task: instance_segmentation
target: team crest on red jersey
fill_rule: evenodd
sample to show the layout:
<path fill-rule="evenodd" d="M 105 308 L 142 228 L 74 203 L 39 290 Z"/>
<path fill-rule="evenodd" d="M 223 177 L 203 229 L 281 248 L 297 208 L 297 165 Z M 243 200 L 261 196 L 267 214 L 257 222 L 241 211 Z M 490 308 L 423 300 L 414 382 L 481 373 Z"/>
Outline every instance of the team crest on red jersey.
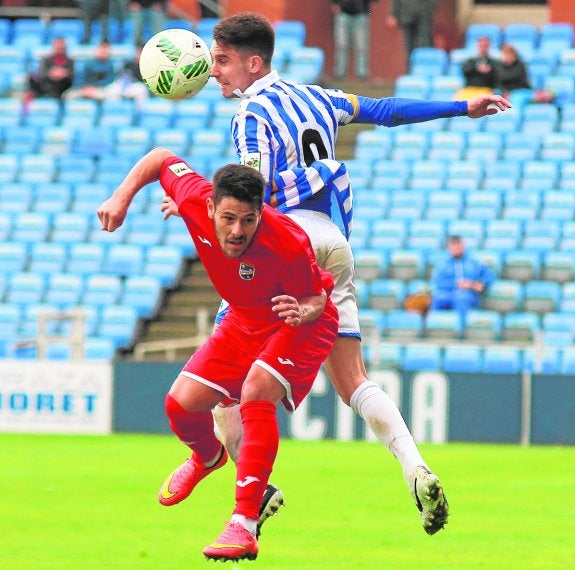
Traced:
<path fill-rule="evenodd" d="M 245 263 L 241 262 L 239 269 L 239 277 L 245 280 L 250 280 L 254 278 L 255 272 L 255 267 L 250 266 Z"/>

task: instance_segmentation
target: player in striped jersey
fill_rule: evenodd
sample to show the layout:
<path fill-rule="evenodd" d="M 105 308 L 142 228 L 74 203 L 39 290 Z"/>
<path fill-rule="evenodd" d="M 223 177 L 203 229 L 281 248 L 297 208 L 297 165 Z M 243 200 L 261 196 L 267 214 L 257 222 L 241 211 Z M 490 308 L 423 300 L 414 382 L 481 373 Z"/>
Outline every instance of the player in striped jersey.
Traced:
<path fill-rule="evenodd" d="M 274 28 L 266 18 L 258 14 L 246 12 L 222 19 L 214 29 L 212 76 L 216 79 L 225 98 L 240 97 L 240 107 L 231 124 L 232 137 L 241 163 L 259 169 L 267 183 L 266 201 L 291 216 L 306 230 L 314 247 L 319 264 L 334 276 L 335 284 L 332 299 L 339 311 L 339 336 L 325 364 L 330 380 L 343 401 L 364 419 L 378 438 L 400 462 L 426 532 L 431 535 L 443 528 L 447 520 L 448 506 L 440 481 L 425 463 L 396 405 L 379 386 L 368 380 L 361 350 L 359 322 L 353 284 L 354 260 L 348 241 L 352 216 L 352 198 L 348 174 L 345 165 L 335 159 L 335 143 L 339 127 L 353 122 L 393 126 L 455 116 L 477 118 L 504 110 L 511 105 L 498 95 L 483 95 L 467 101 L 443 102 L 388 98 L 374 99 L 330 89 L 283 80 L 271 66 L 274 47 Z M 230 455 L 235 458 L 242 435 L 242 425 L 236 409 L 216 410 L 215 416 Z M 266 507 L 275 500 L 272 492 L 262 503 L 260 525 L 273 510 Z M 165 202 L 162 207 L 167 216 L 177 211 L 172 203 Z"/>

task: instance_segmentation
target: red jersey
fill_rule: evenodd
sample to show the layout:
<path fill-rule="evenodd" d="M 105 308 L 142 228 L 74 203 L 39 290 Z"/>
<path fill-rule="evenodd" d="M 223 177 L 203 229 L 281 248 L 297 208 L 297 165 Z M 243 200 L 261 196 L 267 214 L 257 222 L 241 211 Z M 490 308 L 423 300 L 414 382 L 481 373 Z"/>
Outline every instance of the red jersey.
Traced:
<path fill-rule="evenodd" d="M 333 276 L 318 266 L 309 238 L 299 225 L 270 206 L 264 205 L 260 223 L 251 243 L 241 258 L 230 258 L 223 253 L 216 236 L 212 220 L 208 217 L 206 201 L 212 194 L 212 184 L 194 171 L 179 157 L 171 157 L 165 161 L 161 171 L 160 181 L 165 191 L 175 202 L 193 240 L 200 259 L 217 291 L 230 305 L 230 309 L 235 315 L 248 320 L 262 320 L 277 323 L 278 317 L 271 309 L 272 305 L 271 298 L 281 294 L 287 294 L 299 298 L 320 294 L 324 288 L 329 295 L 333 286 Z"/>

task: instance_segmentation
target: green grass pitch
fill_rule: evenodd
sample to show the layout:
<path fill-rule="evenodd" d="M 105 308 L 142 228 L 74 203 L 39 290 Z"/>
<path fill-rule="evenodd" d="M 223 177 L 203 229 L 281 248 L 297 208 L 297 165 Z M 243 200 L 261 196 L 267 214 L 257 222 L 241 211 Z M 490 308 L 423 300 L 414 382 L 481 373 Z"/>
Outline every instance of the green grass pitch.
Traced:
<path fill-rule="evenodd" d="M 287 506 L 264 526 L 258 560 L 224 566 L 231 569 L 341 570 L 385 569 L 396 570 L 554 570 L 575 568 L 573 504 L 575 500 L 575 448 L 467 444 L 425 445 L 421 447 L 426 459 L 441 477 L 451 506 L 451 519 L 445 530 L 431 537 L 424 534 L 397 462 L 379 444 L 362 442 L 298 442 L 283 440 L 272 479 L 284 489 Z M 185 449 L 174 437 L 137 435 L 91 436 L 63 436 L 0 434 L 1 465 L 0 568 L 6 570 L 170 570 L 221 567 L 203 559 L 201 549 L 219 535 L 233 506 L 234 470 L 231 463 L 205 480 L 185 503 L 169 508 L 161 507 L 155 497 L 164 477 L 186 457 Z"/>

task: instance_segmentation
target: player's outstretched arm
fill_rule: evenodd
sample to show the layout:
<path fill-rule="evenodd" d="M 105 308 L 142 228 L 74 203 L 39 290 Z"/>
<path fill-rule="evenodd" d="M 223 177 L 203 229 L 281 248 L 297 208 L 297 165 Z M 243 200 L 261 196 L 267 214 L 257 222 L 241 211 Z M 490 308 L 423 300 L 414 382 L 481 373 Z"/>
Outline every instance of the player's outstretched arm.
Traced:
<path fill-rule="evenodd" d="M 274 304 L 272 310 L 277 313 L 278 317 L 284 319 L 286 324 L 294 326 L 298 326 L 307 322 L 310 322 L 318 318 L 323 311 L 327 300 L 327 295 L 324 290 L 321 294 L 303 298 L 299 300 L 288 295 L 280 295 L 271 299 Z"/>
<path fill-rule="evenodd" d="M 125 218 L 129 207 L 133 198 L 141 188 L 159 179 L 161 169 L 166 158 L 173 156 L 173 153 L 167 149 L 161 148 L 155 148 L 139 160 L 125 177 L 111 197 L 102 203 L 97 211 L 98 216 L 102 225 L 102 230 L 112 232 L 123 224 Z"/>
<path fill-rule="evenodd" d="M 488 94 L 477 96 L 468 100 L 468 117 L 473 118 L 480 118 L 489 115 L 493 115 L 500 111 L 504 111 L 512 106 L 509 101 L 500 95 Z"/>

